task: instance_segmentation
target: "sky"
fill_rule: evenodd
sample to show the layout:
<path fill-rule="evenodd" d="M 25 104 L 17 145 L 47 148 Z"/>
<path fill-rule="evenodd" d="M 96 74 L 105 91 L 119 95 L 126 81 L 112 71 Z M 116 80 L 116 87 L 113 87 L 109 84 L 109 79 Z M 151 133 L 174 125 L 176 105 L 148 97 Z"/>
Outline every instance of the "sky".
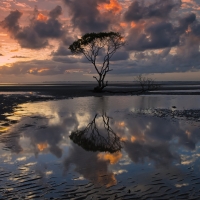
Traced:
<path fill-rule="evenodd" d="M 200 40 L 200 0 L 80 0 L 0 0 L 0 83 L 19 82 L 71 81 L 96 81 L 92 78 L 96 72 L 93 66 L 85 59 L 83 55 L 73 55 L 68 48 L 76 40 L 86 33 L 95 32 L 107 32 L 112 31 L 121 33 L 126 42 L 124 46 L 116 52 L 111 61 L 110 66 L 113 70 L 107 74 L 107 80 L 112 81 L 133 81 L 136 75 L 141 74 L 159 80 L 194 80 L 200 81 L 200 54 L 199 50 Z"/>

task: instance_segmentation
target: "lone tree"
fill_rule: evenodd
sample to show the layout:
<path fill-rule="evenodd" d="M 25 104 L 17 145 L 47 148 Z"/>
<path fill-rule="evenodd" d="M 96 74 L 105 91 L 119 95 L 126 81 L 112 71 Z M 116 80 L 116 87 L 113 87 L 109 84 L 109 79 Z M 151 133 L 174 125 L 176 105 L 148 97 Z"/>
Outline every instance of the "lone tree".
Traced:
<path fill-rule="evenodd" d="M 113 70 L 111 69 L 110 68 L 110 61 L 112 57 L 117 50 L 118 49 L 124 45 L 124 41 L 123 38 L 120 33 L 116 32 L 101 32 L 97 33 L 88 33 L 84 35 L 79 39 L 78 40 L 73 42 L 69 47 L 72 53 L 77 54 L 83 54 L 87 59 L 89 61 L 93 64 L 99 76 L 98 77 L 94 76 L 98 83 L 98 86 L 94 88 L 95 91 L 100 92 L 108 85 L 108 81 L 105 81 L 105 77 L 108 72 Z M 98 63 L 97 58 L 100 54 L 104 56 L 103 57 L 100 64 Z"/>

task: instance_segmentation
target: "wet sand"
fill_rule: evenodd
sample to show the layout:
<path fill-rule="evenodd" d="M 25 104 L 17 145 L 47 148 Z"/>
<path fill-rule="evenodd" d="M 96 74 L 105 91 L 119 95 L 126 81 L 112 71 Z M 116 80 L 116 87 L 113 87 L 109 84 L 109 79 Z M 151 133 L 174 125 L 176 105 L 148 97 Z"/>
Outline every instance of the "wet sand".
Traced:
<path fill-rule="evenodd" d="M 84 83 L 80 84 L 72 84 L 74 83 L 67 84 L 27 84 L 5 85 L 0 85 L 0 120 L 5 120 L 6 118 L 5 113 L 11 113 L 18 104 L 30 102 L 44 101 L 53 100 L 65 99 L 79 97 L 87 97 L 92 96 L 99 97 L 103 96 L 122 95 L 142 95 L 140 94 L 147 95 L 200 95 L 200 82 L 157 82 L 160 86 L 158 89 L 142 93 L 141 92 L 141 87 L 138 85 L 128 82 L 130 83 L 110 83 L 108 87 L 101 93 L 94 93 L 93 89 L 97 84 L 88 84 Z"/>
<path fill-rule="evenodd" d="M 86 183 L 78 185 L 72 185 L 67 182 L 58 181 L 53 176 L 45 182 L 45 180 L 40 173 L 35 173 L 34 169 L 25 163 L 20 165 L 15 169 L 0 169 L 0 179 L 6 181 L 7 185 L 0 187 L 0 191 L 4 194 L 2 197 L 0 193 L 0 199 L 6 198 L 7 199 L 46 199 L 47 197 L 52 199 L 89 199 L 93 198 L 100 199 L 179 199 L 199 199 L 199 189 L 200 179 L 197 171 L 192 168 L 194 167 L 186 166 L 189 174 L 183 175 L 178 171 L 165 172 L 157 170 L 156 173 L 143 177 L 136 174 L 136 178 L 129 178 L 122 182 L 107 188 L 95 185 L 92 183 Z M 94 96 L 127 95 L 138 95 L 132 91 L 137 91 L 140 87 L 127 84 L 114 84 L 109 86 L 104 93 L 96 93 L 92 92 L 94 85 L 89 84 L 79 85 L 52 85 L 29 85 L 7 86 L 0 86 L 0 126 L 9 126 L 18 122 L 14 120 L 8 120 L 7 116 L 13 112 L 21 103 L 56 100 L 79 97 Z M 196 92 L 200 87 L 195 85 L 190 85 L 186 87 L 183 85 L 164 85 L 158 90 L 145 94 L 158 95 L 156 94 L 163 95 L 168 94 L 179 95 L 183 94 L 188 95 L 198 95 L 200 92 Z M 174 112 L 166 110 L 157 110 L 154 117 L 166 117 L 170 116 L 177 117 L 181 117 L 186 116 L 193 121 L 199 121 L 199 113 L 191 113 L 191 111 L 184 111 L 187 113 L 178 112 Z M 10 136 L 5 135 L 1 137 L 1 142 L 9 142 L 16 139 L 19 133 L 14 132 Z M 190 180 L 191 182 L 190 186 L 184 185 L 186 180 Z M 141 185 L 140 181 L 145 180 L 147 181 L 145 186 Z M 103 174 L 99 179 L 105 179 L 109 176 Z M 33 170 L 28 173 L 22 173 L 31 169 Z M 59 195 L 59 198 L 55 198 L 54 194 Z M 9 188 L 12 187 L 13 191 L 4 188 Z M 24 127 L 28 128 L 28 127 L 27 123 Z M 9 180 L 11 176 L 14 180 Z M 192 119 L 193 115 L 196 118 Z M 141 168 L 141 173 L 144 171 Z M 177 184 L 177 187 L 173 186 Z"/>

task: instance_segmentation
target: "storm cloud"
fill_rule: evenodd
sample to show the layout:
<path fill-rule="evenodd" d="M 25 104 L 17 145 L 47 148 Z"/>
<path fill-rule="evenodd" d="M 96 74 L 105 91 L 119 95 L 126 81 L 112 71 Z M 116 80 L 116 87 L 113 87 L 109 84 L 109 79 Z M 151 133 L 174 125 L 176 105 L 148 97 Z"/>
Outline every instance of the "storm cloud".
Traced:
<path fill-rule="evenodd" d="M 145 1 L 140 1 L 136 0 L 132 2 L 132 3 L 129 7 L 124 16 L 124 17 L 126 21 L 138 21 L 142 19 L 157 18 L 161 18 L 165 19 L 169 17 L 170 14 L 173 9 L 180 5 L 180 1 L 168 0 L 160 0 L 156 1 L 149 5 L 146 5 Z"/>
<path fill-rule="evenodd" d="M 15 11 L 11 11 L 10 13 L 0 24 L 3 28 L 5 28 L 12 33 L 17 32 L 19 31 L 20 27 L 18 21 L 22 15 L 22 13 L 17 10 Z"/>
<path fill-rule="evenodd" d="M 179 46 L 181 39 L 182 36 L 184 36 L 189 26 L 196 22 L 196 15 L 193 13 L 189 14 L 187 14 L 187 15 L 180 18 L 177 22 L 179 25 L 177 26 L 176 24 L 166 20 L 149 20 L 145 23 L 143 25 L 137 24 L 130 30 L 129 35 L 127 39 L 129 42 L 127 46 L 129 50 L 144 51 L 144 50 L 153 49 L 159 49 L 172 47 Z M 198 30 L 198 28 L 195 29 Z"/>
<path fill-rule="evenodd" d="M 86 74 L 90 71 L 91 73 L 95 73 L 93 66 L 82 56 L 73 56 L 68 48 L 71 43 L 76 40 L 82 35 L 89 32 L 112 31 L 120 32 L 124 37 L 126 44 L 123 49 L 119 49 L 113 57 L 110 64 L 113 70 L 110 74 L 117 77 L 122 74 L 126 75 L 133 75 L 136 73 L 166 73 L 199 71 L 200 54 L 199 50 L 200 42 L 200 26 L 198 9 L 200 5 L 200 1 L 166 0 L 138 0 L 128 1 L 110 0 L 62 0 L 65 6 L 62 7 L 56 3 L 52 1 L 48 6 L 44 8 L 42 3 L 38 2 L 38 6 L 41 10 L 35 8 L 33 16 L 28 15 L 26 11 L 20 10 L 11 11 L 10 14 L 7 13 L 0 23 L 1 28 L 5 29 L 13 39 L 15 39 L 21 47 L 36 50 L 46 47 L 52 48 L 44 52 L 45 57 L 39 57 L 35 58 L 31 61 L 14 63 L 10 69 L 4 62 L 0 68 L 0 74 L 32 74 L 36 76 L 45 76 L 63 74 L 67 71 L 80 71 Z M 22 52 L 20 48 L 17 56 L 11 53 L 9 59 L 15 61 L 13 58 L 25 60 L 22 55 L 26 55 L 30 60 L 32 55 Z M 6 51 L 6 47 L 1 46 L 1 52 L 0 56 L 7 56 Z M 25 21 L 25 17 L 29 17 L 28 24 L 24 25 Z M 5 34 L 0 37 L 8 37 Z M 12 47 L 13 50 L 19 47 Z M 100 59 L 103 56 L 99 54 Z M 45 58 L 47 60 L 39 61 Z"/>
<path fill-rule="evenodd" d="M 20 45 L 24 48 L 37 49 L 42 48 L 48 45 L 48 39 L 51 38 L 60 38 L 64 33 L 61 22 L 57 19 L 61 14 L 63 9 L 59 6 L 58 6 L 49 12 L 49 16 L 45 16 L 41 14 L 39 14 L 37 9 L 35 9 L 35 16 L 30 20 L 30 24 L 27 26 L 23 27 L 19 25 L 19 20 L 23 13 L 18 11 L 19 10 L 13 11 L 10 12 L 10 13 L 0 24 L 3 28 L 7 29 L 11 36 L 12 37 L 17 40 Z"/>
<path fill-rule="evenodd" d="M 129 50 L 143 51 L 145 50 L 152 49 L 156 49 L 170 47 L 175 46 L 179 44 L 179 35 L 176 30 L 171 23 L 165 22 L 161 21 L 163 22 L 151 23 L 149 24 L 145 27 L 135 27 L 130 30 L 129 35 L 127 39 L 129 42 L 127 46 Z M 144 31 L 141 30 L 144 29 Z"/>
<path fill-rule="evenodd" d="M 111 1 L 107 0 L 81 0 L 83 1 L 77 0 L 64 0 L 65 4 L 69 7 L 72 17 L 72 22 L 74 26 L 74 27 L 79 28 L 82 33 L 92 32 L 107 31 L 111 22 L 111 19 L 100 13 L 100 12 L 98 8 L 99 4 L 105 3 L 109 3 Z"/>

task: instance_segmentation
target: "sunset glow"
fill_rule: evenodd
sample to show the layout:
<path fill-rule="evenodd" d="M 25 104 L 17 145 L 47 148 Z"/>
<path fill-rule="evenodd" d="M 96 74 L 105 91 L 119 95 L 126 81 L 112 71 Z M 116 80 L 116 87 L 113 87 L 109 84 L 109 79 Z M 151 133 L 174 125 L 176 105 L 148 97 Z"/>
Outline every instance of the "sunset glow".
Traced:
<path fill-rule="evenodd" d="M 48 144 L 46 143 L 39 143 L 41 144 L 37 144 L 37 147 L 39 151 L 41 151 L 45 150 L 48 146 Z"/>
<path fill-rule="evenodd" d="M 122 155 L 122 153 L 121 152 L 117 152 L 113 154 L 107 153 L 102 153 L 98 154 L 98 158 L 102 160 L 109 161 L 110 164 L 115 164 L 121 159 Z"/>
<path fill-rule="evenodd" d="M 29 82 L 30 78 L 26 75 L 31 73 L 31 81 L 43 81 L 52 79 L 60 81 L 76 81 L 83 80 L 94 81 L 93 76 L 94 72 L 92 66 L 86 61 L 82 55 L 73 56 L 68 48 L 76 38 L 80 38 L 84 33 L 99 32 L 107 32 L 112 31 L 121 33 L 126 45 L 118 51 L 119 55 L 114 56 L 112 62 L 113 72 L 112 70 L 110 80 L 132 80 L 136 74 L 148 74 L 159 80 L 169 80 L 173 79 L 184 80 L 199 80 L 200 74 L 199 68 L 200 54 L 198 46 L 200 46 L 200 2 L 193 0 L 173 0 L 165 1 L 161 0 L 155 1 L 144 0 L 144 3 L 138 0 L 134 1 L 124 0 L 94 0 L 90 6 L 90 0 L 83 0 L 81 3 L 76 0 L 66 0 L 52 1 L 48 0 L 44 2 L 36 0 L 32 1 L 18 0 L 10 1 L 0 2 L 0 72 L 1 82 L 17 82 L 21 81 L 25 82 Z M 186 72 L 191 76 L 185 76 Z M 19 78 L 23 75 L 23 79 Z"/>
<path fill-rule="evenodd" d="M 122 7 L 119 3 L 118 0 L 110 0 L 110 3 L 109 4 L 105 3 L 104 4 L 100 4 L 98 8 L 99 8 L 100 11 L 103 11 L 104 10 L 113 12 L 114 14 L 118 14 L 120 11 L 121 13 Z"/>
<path fill-rule="evenodd" d="M 136 137 L 135 136 L 131 136 L 131 142 L 135 142 L 136 141 Z"/>
<path fill-rule="evenodd" d="M 118 124 L 120 127 L 124 127 L 125 126 L 125 122 L 119 122 Z"/>
<path fill-rule="evenodd" d="M 37 17 L 37 20 L 42 21 L 47 21 L 48 17 L 44 15 L 41 13 L 39 13 Z"/>

